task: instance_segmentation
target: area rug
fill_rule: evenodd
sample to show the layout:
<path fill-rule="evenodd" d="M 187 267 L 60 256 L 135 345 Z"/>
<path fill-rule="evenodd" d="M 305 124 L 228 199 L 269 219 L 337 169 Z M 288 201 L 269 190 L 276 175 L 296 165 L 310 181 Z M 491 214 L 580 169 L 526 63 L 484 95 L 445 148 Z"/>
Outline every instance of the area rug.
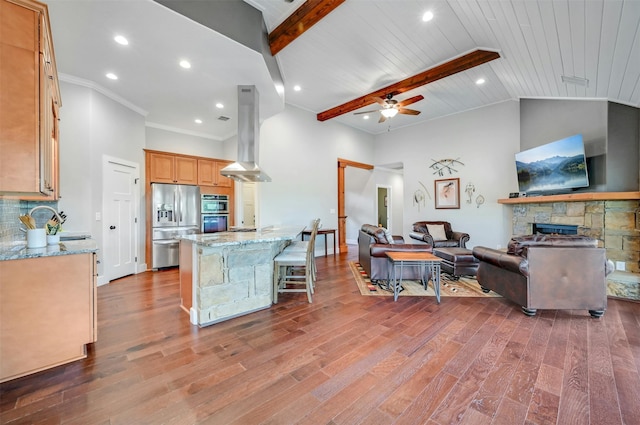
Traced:
<path fill-rule="evenodd" d="M 440 282 L 440 293 L 441 297 L 499 297 L 501 296 L 492 291 L 488 293 L 483 293 L 476 279 L 469 277 L 462 277 L 458 280 L 452 280 L 450 276 L 442 272 Z M 358 262 L 350 262 L 350 267 L 358 287 L 361 294 L 367 296 L 393 296 L 393 291 L 386 289 L 385 285 L 376 285 L 372 283 L 369 277 Z M 407 296 L 435 296 L 432 282 L 430 281 L 428 285 L 428 289 L 425 291 L 421 282 L 413 280 L 403 280 L 402 285 L 404 289 L 399 294 L 400 297 Z"/>

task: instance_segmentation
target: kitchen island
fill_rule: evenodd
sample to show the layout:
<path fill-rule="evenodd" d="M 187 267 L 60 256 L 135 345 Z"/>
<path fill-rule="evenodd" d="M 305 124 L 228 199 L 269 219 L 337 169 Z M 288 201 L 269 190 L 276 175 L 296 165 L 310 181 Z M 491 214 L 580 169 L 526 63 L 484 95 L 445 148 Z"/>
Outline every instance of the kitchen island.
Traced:
<path fill-rule="evenodd" d="M 189 314 L 191 323 L 201 326 L 206 326 L 270 307 L 272 303 L 273 279 L 273 260 L 290 242 L 298 237 L 304 226 L 290 227 L 266 227 L 255 231 L 225 232 L 183 236 L 180 240 L 180 284 L 181 308 Z"/>

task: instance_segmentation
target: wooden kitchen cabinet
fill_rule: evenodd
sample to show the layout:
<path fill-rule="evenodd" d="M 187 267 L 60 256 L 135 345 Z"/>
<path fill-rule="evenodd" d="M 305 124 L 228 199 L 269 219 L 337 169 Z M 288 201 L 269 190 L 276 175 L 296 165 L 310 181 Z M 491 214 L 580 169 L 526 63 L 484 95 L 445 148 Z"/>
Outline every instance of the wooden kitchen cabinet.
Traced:
<path fill-rule="evenodd" d="M 0 0 L 0 84 L 2 96 L 0 105 L 0 197 L 34 200 L 56 200 L 59 195 L 59 160 L 58 155 L 60 94 L 48 13 L 46 5 L 32 0 Z"/>
<path fill-rule="evenodd" d="M 0 337 L 0 383 L 86 357 L 86 344 L 97 341 L 96 282 L 95 252 L 76 254 L 0 261 Z"/>
<path fill-rule="evenodd" d="M 148 176 L 149 182 L 164 183 L 198 185 L 198 162 L 196 158 L 185 156 L 154 152 L 147 152 Z"/>
<path fill-rule="evenodd" d="M 210 186 L 230 188 L 232 185 L 233 180 L 220 174 L 220 170 L 230 164 L 230 161 L 224 161 L 205 159 L 198 159 L 198 186 Z"/>

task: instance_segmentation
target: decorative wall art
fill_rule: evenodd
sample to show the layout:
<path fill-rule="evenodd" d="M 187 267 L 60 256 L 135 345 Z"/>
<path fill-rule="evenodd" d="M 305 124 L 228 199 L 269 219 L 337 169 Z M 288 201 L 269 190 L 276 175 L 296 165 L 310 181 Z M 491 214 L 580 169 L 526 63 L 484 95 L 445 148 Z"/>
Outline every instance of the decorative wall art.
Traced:
<path fill-rule="evenodd" d="M 440 176 L 444 176 L 444 172 L 447 171 L 450 175 L 454 173 L 459 171 L 453 167 L 459 165 L 465 165 L 459 161 L 459 158 L 454 159 L 442 159 L 437 161 L 432 159 L 433 163 L 429 168 L 435 169 L 434 170 L 433 174 L 437 174 Z"/>
<path fill-rule="evenodd" d="M 475 185 L 474 187 L 473 183 L 468 183 L 465 188 L 465 192 L 466 192 L 468 198 L 466 202 L 469 204 L 473 203 L 472 202 L 473 193 L 475 192 Z"/>
<path fill-rule="evenodd" d="M 481 195 L 479 195 L 476 199 L 477 208 L 479 208 L 485 201 L 484 197 Z"/>
<path fill-rule="evenodd" d="M 426 202 L 425 200 L 427 196 L 430 200 L 431 198 L 430 194 L 426 187 L 421 181 L 417 182 L 421 185 L 424 190 L 420 189 L 418 189 L 414 192 L 413 201 L 414 206 L 417 206 L 419 212 L 421 206 L 424 207 Z"/>
<path fill-rule="evenodd" d="M 435 209 L 460 209 L 460 191 L 459 178 L 452 178 L 450 179 L 435 180 Z"/>

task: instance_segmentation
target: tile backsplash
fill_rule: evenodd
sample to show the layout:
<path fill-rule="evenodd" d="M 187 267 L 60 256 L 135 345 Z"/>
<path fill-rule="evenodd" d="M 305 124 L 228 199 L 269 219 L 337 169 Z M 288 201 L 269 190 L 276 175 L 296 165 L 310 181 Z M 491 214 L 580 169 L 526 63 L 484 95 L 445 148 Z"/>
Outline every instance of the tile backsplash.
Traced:
<path fill-rule="evenodd" d="M 40 205 L 44 205 L 49 206 L 57 210 L 58 202 L 27 201 L 4 199 L 0 199 L 0 242 L 8 242 L 25 239 L 25 233 L 19 229 L 25 226 L 19 221 L 19 216 L 27 213 L 33 208 Z M 34 217 L 36 221 L 37 227 L 43 227 L 47 220 L 51 218 L 52 213 L 46 209 L 41 209 L 34 212 Z"/>

